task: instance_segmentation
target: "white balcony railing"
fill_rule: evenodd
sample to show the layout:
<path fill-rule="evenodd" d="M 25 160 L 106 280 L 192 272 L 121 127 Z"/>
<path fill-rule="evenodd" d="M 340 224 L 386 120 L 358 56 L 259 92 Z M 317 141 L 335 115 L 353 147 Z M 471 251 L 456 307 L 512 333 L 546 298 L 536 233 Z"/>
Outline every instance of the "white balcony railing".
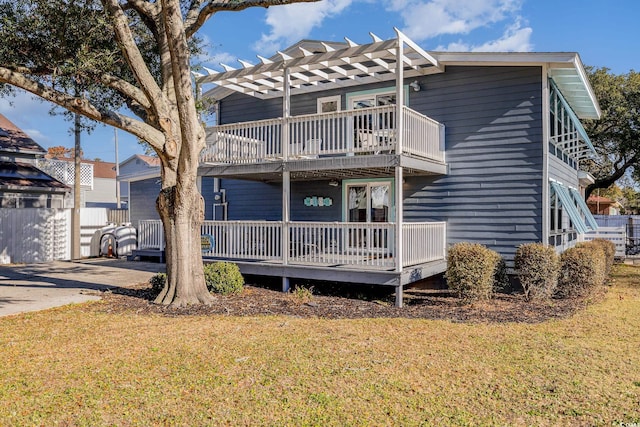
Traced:
<path fill-rule="evenodd" d="M 253 163 L 285 159 L 314 158 L 320 156 L 332 156 L 362 154 L 395 153 L 397 146 L 397 106 L 384 106 L 319 114 L 315 114 L 216 126 L 207 130 L 207 144 L 201 155 L 201 162 L 234 164 Z M 444 163 L 443 141 L 445 126 L 407 107 L 402 107 L 404 126 L 403 153 Z M 283 142 L 285 137 L 289 142 L 285 151 Z"/>
<path fill-rule="evenodd" d="M 42 159 L 37 161 L 37 167 L 41 170 L 50 175 L 59 181 L 67 185 L 73 185 L 75 182 L 75 165 L 73 161 L 67 161 L 52 159 Z M 87 163 L 81 163 L 80 174 L 80 185 L 93 189 L 93 164 Z"/>
<path fill-rule="evenodd" d="M 394 269 L 397 261 L 394 248 L 395 223 L 296 222 L 290 222 L 286 227 L 289 231 L 289 249 L 287 253 L 287 263 L 294 265 L 358 267 L 385 270 Z M 212 236 L 213 244 L 211 249 L 203 253 L 204 257 L 228 259 L 248 259 L 273 263 L 283 262 L 282 237 L 283 223 L 278 221 L 205 221 L 202 226 L 202 234 Z M 428 222 L 426 223 L 403 223 L 404 254 L 403 267 L 444 259 L 446 255 L 446 222 Z M 158 220 L 146 220 L 139 223 L 138 234 L 138 248 L 143 249 L 154 248 L 162 250 L 164 246 L 162 223 Z"/>

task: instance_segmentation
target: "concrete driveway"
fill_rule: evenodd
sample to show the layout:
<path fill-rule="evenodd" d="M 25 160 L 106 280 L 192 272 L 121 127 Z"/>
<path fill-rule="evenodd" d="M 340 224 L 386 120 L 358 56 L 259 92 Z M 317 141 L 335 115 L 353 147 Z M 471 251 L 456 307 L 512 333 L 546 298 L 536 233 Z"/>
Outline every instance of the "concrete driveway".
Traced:
<path fill-rule="evenodd" d="M 119 259 L 97 258 L 70 262 L 60 261 L 22 266 L 0 266 L 0 316 L 41 310 L 64 305 L 100 299 L 100 292 L 110 288 L 125 287 L 147 281 L 156 273 L 165 271 L 165 264 L 130 261 Z"/>

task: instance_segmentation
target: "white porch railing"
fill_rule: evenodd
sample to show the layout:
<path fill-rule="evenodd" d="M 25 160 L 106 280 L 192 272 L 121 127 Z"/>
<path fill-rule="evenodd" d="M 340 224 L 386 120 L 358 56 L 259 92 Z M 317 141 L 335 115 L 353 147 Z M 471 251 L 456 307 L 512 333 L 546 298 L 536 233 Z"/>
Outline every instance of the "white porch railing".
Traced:
<path fill-rule="evenodd" d="M 403 107 L 403 112 L 404 128 L 403 151 L 416 156 L 438 161 L 445 162 L 444 142 L 445 132 L 445 126 L 434 120 L 407 107 Z"/>
<path fill-rule="evenodd" d="M 287 122 L 289 138 L 287 159 L 314 158 L 320 156 L 332 156 L 361 154 L 392 153 L 396 151 L 397 136 L 396 129 L 397 106 L 386 106 L 308 115 L 223 125 L 207 129 L 207 145 L 201 155 L 201 162 L 233 164 L 254 163 L 283 159 L 283 124 Z M 402 107 L 405 125 L 403 151 L 408 154 L 440 162 L 444 162 L 444 154 L 442 150 L 445 126 L 406 107 Z"/>
<path fill-rule="evenodd" d="M 218 258 L 255 259 L 268 260 L 282 260 L 281 246 L 282 240 L 282 223 L 274 221 L 205 221 L 202 226 L 202 234 L 212 236 L 213 244 L 210 251 L 204 252 L 202 256 Z"/>
<path fill-rule="evenodd" d="M 353 265 L 370 267 L 393 268 L 395 264 L 393 245 L 395 223 L 354 223 L 332 222 L 293 222 L 289 224 L 291 248 L 289 258 L 291 264 Z"/>
<path fill-rule="evenodd" d="M 138 226 L 138 249 L 153 249 L 164 250 L 165 245 L 164 238 L 164 233 L 162 223 L 160 220 L 140 220 Z"/>
<path fill-rule="evenodd" d="M 420 264 L 442 259 L 446 256 L 446 222 L 427 222 L 425 223 L 405 223 L 402 225 L 403 233 L 403 267 Z"/>
<path fill-rule="evenodd" d="M 67 185 L 73 185 L 75 181 L 75 163 L 72 161 L 66 161 L 54 159 L 37 160 L 37 167 L 41 170 Z M 80 185 L 93 189 L 93 164 L 87 163 L 81 163 L 80 174 Z"/>
<path fill-rule="evenodd" d="M 290 222 L 287 227 L 289 231 L 289 250 L 287 254 L 288 263 L 294 265 L 349 266 L 388 270 L 395 268 L 396 262 L 394 247 L 395 223 L 298 222 Z M 234 259 L 248 259 L 269 262 L 283 262 L 282 241 L 283 223 L 278 221 L 205 221 L 202 226 L 202 234 L 213 236 L 212 250 L 203 253 L 204 257 Z M 442 222 L 426 223 L 403 223 L 404 253 L 403 267 L 444 259 L 446 255 L 446 223 Z M 138 234 L 138 248 L 143 249 L 153 248 L 162 250 L 164 246 L 163 230 L 160 220 L 146 220 L 139 223 Z"/>

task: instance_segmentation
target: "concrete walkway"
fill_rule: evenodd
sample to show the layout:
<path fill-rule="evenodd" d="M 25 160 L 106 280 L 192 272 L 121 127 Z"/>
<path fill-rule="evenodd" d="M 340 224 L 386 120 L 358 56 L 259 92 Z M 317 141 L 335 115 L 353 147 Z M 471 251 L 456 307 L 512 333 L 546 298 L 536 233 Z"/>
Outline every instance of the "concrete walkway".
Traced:
<path fill-rule="evenodd" d="M 70 262 L 60 261 L 22 266 L 0 266 L 0 316 L 41 310 L 64 305 L 100 299 L 100 292 L 110 288 L 125 287 L 147 281 L 156 273 L 165 271 L 165 264 L 129 261 L 118 259 L 95 258 L 86 260 Z"/>

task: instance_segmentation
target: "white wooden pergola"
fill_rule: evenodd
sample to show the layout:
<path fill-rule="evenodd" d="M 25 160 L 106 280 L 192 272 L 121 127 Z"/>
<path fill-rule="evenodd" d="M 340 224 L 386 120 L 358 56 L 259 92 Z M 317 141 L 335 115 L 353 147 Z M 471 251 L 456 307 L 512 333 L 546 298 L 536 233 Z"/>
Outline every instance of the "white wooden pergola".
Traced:
<path fill-rule="evenodd" d="M 404 106 L 404 79 L 444 72 L 444 66 L 436 59 L 396 28 L 396 37 L 385 41 L 370 32 L 372 43 L 360 45 L 345 37 L 345 43 L 311 42 L 307 41 L 269 58 L 258 56 L 260 63 L 255 65 L 244 61 L 239 61 L 242 67 L 237 69 L 223 64 L 224 72 L 216 72 L 206 69 L 208 75 L 196 74 L 196 82 L 199 86 L 212 83 L 230 90 L 261 99 L 283 98 L 282 118 L 286 121 L 290 116 L 291 95 L 303 94 L 385 81 L 396 81 L 396 105 Z M 396 226 L 395 241 L 396 258 L 402 260 L 402 197 L 397 197 L 395 209 Z M 291 173 L 286 169 L 282 171 L 283 191 L 283 224 L 287 225 L 290 221 L 290 189 Z M 398 113 L 396 127 L 397 141 L 396 151 L 402 153 L 403 115 Z M 403 166 L 395 166 L 395 194 L 402 195 Z M 288 233 L 285 227 L 282 244 L 285 248 L 289 246 Z M 287 126 L 283 126 L 282 141 L 288 141 Z M 288 143 L 283 143 L 283 156 L 287 158 Z M 398 262 L 396 270 L 402 273 L 402 262 Z M 288 288 L 288 278 L 283 279 L 283 288 Z M 285 254 L 284 265 L 288 261 Z"/>

